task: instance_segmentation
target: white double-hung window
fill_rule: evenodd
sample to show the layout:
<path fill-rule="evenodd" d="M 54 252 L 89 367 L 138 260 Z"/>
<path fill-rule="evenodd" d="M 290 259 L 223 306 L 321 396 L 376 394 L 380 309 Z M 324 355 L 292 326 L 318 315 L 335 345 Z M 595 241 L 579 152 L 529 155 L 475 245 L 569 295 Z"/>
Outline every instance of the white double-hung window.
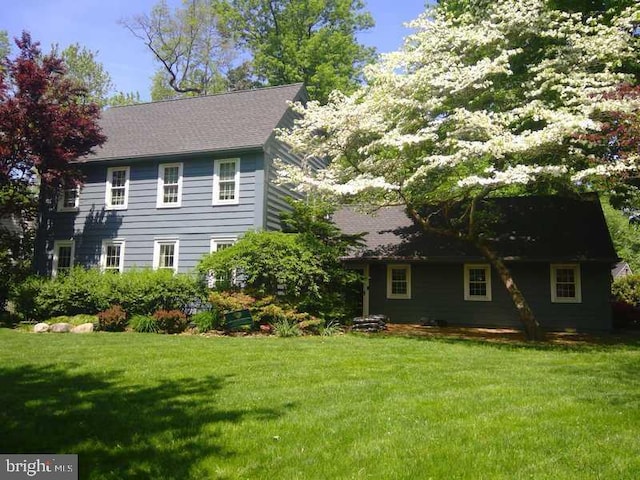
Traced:
<path fill-rule="evenodd" d="M 408 265 L 387 265 L 387 298 L 392 299 L 411 299 L 411 266 L 407 264 Z"/>
<path fill-rule="evenodd" d="M 52 276 L 55 277 L 63 273 L 70 271 L 74 263 L 74 244 L 73 240 L 56 240 L 54 243 L 54 249 L 52 265 Z"/>
<path fill-rule="evenodd" d="M 464 264 L 464 299 L 467 301 L 491 301 L 492 297 L 491 290 L 491 269 L 489 265 L 485 264 L 479 264 L 475 265 L 471 264 Z"/>
<path fill-rule="evenodd" d="M 120 239 L 104 240 L 102 246 L 100 265 L 103 272 L 122 272 L 124 268 L 124 263 L 125 241 Z"/>
<path fill-rule="evenodd" d="M 581 303 L 581 283 L 580 266 L 577 264 L 553 264 L 550 266 L 551 300 L 554 303 Z"/>
<path fill-rule="evenodd" d="M 214 161 L 213 196 L 213 205 L 239 204 L 240 171 L 240 159 L 235 158 L 233 159 L 219 159 Z"/>
<path fill-rule="evenodd" d="M 107 209 L 126 209 L 128 202 L 129 179 L 130 173 L 130 167 L 112 167 L 107 169 L 106 194 L 105 202 Z"/>
<path fill-rule="evenodd" d="M 157 208 L 180 207 L 181 205 L 183 176 L 183 163 L 174 163 L 172 164 L 159 164 L 158 181 L 157 204 Z"/>
<path fill-rule="evenodd" d="M 177 272 L 178 268 L 179 250 L 179 239 L 158 239 L 154 241 L 154 254 L 153 265 L 154 269 L 168 269 Z"/>

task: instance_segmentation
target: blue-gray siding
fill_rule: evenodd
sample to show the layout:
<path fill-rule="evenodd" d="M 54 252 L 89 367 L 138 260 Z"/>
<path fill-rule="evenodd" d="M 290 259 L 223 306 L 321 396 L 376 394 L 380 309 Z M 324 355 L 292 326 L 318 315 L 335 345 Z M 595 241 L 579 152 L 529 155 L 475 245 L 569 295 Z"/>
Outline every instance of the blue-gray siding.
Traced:
<path fill-rule="evenodd" d="M 51 240 L 75 238 L 75 262 L 86 266 L 97 265 L 100 260 L 102 240 L 117 238 L 125 240 L 124 269 L 136 266 L 152 266 L 154 240 L 169 237 L 179 239 L 179 272 L 191 271 L 203 255 L 209 252 L 211 237 L 238 237 L 248 230 L 264 228 L 264 161 L 262 152 L 256 151 L 237 155 L 206 155 L 145 160 L 137 160 L 90 164 L 85 166 L 85 183 L 81 193 L 78 212 L 61 212 L 56 214 Z M 238 205 L 212 205 L 214 158 L 240 158 L 240 198 Z M 156 208 L 159 163 L 183 162 L 182 206 L 177 208 Z M 105 195 L 107 167 L 130 166 L 130 181 L 127 210 L 105 210 Z"/>
<path fill-rule="evenodd" d="M 492 301 L 464 301 L 464 264 L 413 263 L 411 272 L 412 290 L 411 299 L 387 299 L 386 284 L 386 263 L 370 264 L 370 288 L 369 293 L 371 314 L 382 313 L 388 315 L 392 323 L 421 323 L 429 319 L 445 321 L 451 325 L 494 326 L 521 326 L 516 310 L 496 272 L 492 272 Z M 554 329 L 575 328 L 581 330 L 609 330 L 611 326 L 611 314 L 609 302 L 610 282 L 610 265 L 605 263 L 581 263 L 582 303 L 551 303 L 550 265 L 546 263 L 519 263 L 510 265 L 514 277 L 538 319 L 544 328 Z"/>

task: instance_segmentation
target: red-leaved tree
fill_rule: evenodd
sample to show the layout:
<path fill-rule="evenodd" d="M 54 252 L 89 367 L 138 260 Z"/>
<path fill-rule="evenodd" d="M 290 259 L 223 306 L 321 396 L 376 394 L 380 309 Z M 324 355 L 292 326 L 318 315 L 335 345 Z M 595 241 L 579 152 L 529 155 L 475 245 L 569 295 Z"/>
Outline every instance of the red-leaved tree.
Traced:
<path fill-rule="evenodd" d="M 624 171 L 612 178 L 600 180 L 608 184 L 601 190 L 609 192 L 610 200 L 613 206 L 617 208 L 628 208 L 635 210 L 639 207 L 640 195 L 640 180 L 637 169 L 630 167 L 637 164 L 640 157 L 640 110 L 632 111 L 602 111 L 595 119 L 601 123 L 600 130 L 591 134 L 580 135 L 581 139 L 587 142 L 594 157 L 593 163 L 605 165 L 614 162 L 627 162 L 630 166 L 629 171 Z M 640 85 L 623 84 L 605 96 L 608 100 L 633 100 L 640 103 Z"/>
<path fill-rule="evenodd" d="M 24 31 L 22 37 L 15 40 L 19 51 L 15 59 L 2 61 L 4 68 L 0 69 L 0 189 L 3 193 L 0 197 L 0 214 L 12 213 L 12 191 L 22 196 L 30 190 L 37 190 L 36 236 L 33 267 L 37 273 L 44 273 L 46 269 L 47 236 L 58 193 L 63 188 L 73 188 L 82 182 L 81 172 L 70 162 L 91 152 L 93 147 L 100 145 L 106 140 L 98 124 L 100 109 L 96 104 L 83 102 L 87 92 L 65 76 L 66 71 L 63 61 L 53 55 L 43 55 L 37 42 L 32 42 L 30 35 Z"/>

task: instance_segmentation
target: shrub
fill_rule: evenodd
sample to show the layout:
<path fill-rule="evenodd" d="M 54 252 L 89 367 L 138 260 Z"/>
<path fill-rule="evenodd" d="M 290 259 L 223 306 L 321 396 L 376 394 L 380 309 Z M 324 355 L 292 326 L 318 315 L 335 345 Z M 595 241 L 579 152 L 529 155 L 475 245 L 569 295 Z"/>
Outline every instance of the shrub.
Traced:
<path fill-rule="evenodd" d="M 158 322 L 156 318 L 144 315 L 134 315 L 130 320 L 129 324 L 133 330 L 139 333 L 156 333 L 160 332 L 160 328 Z"/>
<path fill-rule="evenodd" d="M 154 271 L 150 269 L 131 270 L 121 274 L 104 274 L 96 269 L 84 269 L 79 267 L 71 270 L 68 274 L 52 279 L 44 279 L 36 277 L 29 278 L 15 288 L 12 297 L 17 311 L 24 319 L 39 320 L 59 315 L 94 314 L 116 304 L 122 306 L 125 311 L 132 315 L 147 315 L 158 310 L 166 310 L 181 309 L 200 295 L 196 277 L 188 275 L 177 275 L 165 270 Z"/>
<path fill-rule="evenodd" d="M 319 327 L 319 334 L 326 337 L 329 336 L 334 336 L 342 333 L 342 328 L 340 324 L 334 321 L 324 324 Z"/>
<path fill-rule="evenodd" d="M 214 310 L 209 310 L 196 313 L 191 317 L 191 321 L 195 324 L 199 332 L 203 333 L 220 328 L 220 319 L 218 313 Z"/>
<path fill-rule="evenodd" d="M 124 331 L 127 325 L 127 320 L 126 313 L 120 305 L 114 305 L 104 311 L 98 313 L 98 322 L 100 330 L 115 332 L 120 331 Z"/>
<path fill-rule="evenodd" d="M 633 305 L 640 305 L 640 275 L 635 275 L 630 275 L 618 278 L 612 283 L 612 294 L 615 301 L 621 301 Z"/>
<path fill-rule="evenodd" d="M 160 330 L 170 334 L 183 332 L 186 328 L 187 324 L 186 315 L 181 310 L 158 310 L 153 314 L 153 318 L 157 321 Z"/>
<path fill-rule="evenodd" d="M 246 309 L 250 309 L 256 302 L 256 298 L 241 292 L 234 292 L 222 291 L 224 292 L 212 291 L 209 296 L 209 300 L 215 310 L 222 312 L 226 312 Z"/>
<path fill-rule="evenodd" d="M 297 323 L 289 321 L 288 319 L 283 319 L 276 322 L 272 325 L 274 334 L 279 337 L 294 337 L 302 335 L 302 331 L 301 330 Z"/>

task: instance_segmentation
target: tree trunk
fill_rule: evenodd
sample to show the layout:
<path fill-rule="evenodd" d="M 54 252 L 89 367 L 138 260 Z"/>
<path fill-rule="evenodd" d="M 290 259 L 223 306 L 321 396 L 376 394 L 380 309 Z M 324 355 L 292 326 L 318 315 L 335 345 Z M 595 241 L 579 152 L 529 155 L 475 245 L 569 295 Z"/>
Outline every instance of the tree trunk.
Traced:
<path fill-rule="evenodd" d="M 33 260 L 33 269 L 36 274 L 45 276 L 48 272 L 47 265 L 47 240 L 49 229 L 49 222 L 51 218 L 50 212 L 51 208 L 51 190 L 48 185 L 41 181 L 38 194 L 38 209 L 36 219 Z"/>
<path fill-rule="evenodd" d="M 489 261 L 498 273 L 516 308 L 519 314 L 520 319 L 524 326 L 526 335 L 529 340 L 537 341 L 541 341 L 545 339 L 544 333 L 534 314 L 516 283 L 509 269 L 498 255 L 487 246 L 481 242 L 475 242 L 476 246 Z"/>

